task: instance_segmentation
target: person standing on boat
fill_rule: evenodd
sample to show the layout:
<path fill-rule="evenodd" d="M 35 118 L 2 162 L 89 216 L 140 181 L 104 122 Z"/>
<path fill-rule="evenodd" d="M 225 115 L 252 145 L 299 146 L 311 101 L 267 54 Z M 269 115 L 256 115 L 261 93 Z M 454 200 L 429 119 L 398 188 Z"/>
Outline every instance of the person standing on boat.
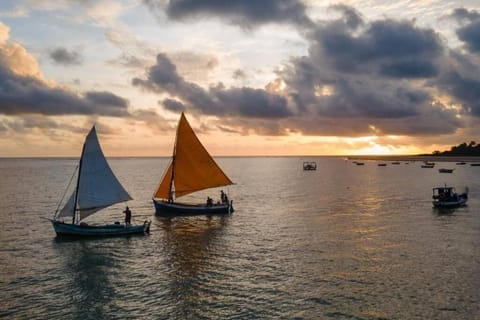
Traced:
<path fill-rule="evenodd" d="M 131 223 L 131 215 L 132 215 L 131 211 L 127 205 L 125 211 L 124 209 L 125 217 L 125 223 L 126 225 L 130 225 Z"/>
<path fill-rule="evenodd" d="M 227 194 L 221 190 L 221 200 L 222 204 L 228 204 L 229 201 L 228 198 Z"/>

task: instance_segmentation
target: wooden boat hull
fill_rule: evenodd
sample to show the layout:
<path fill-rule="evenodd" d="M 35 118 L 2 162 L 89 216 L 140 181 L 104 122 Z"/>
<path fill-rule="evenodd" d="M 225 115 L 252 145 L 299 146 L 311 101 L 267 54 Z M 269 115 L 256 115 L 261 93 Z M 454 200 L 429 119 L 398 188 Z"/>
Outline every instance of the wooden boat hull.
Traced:
<path fill-rule="evenodd" d="M 49 220 L 51 221 L 57 236 L 89 237 L 98 237 L 123 236 L 137 234 L 144 234 L 149 232 L 151 221 L 146 221 L 141 225 L 134 225 L 126 226 L 123 224 L 114 224 L 98 226 L 94 226 L 83 224 L 78 225 L 76 224 L 65 223 L 60 221 L 54 220 Z"/>
<path fill-rule="evenodd" d="M 159 216 L 169 217 L 176 216 L 184 216 L 207 215 L 223 215 L 233 213 L 233 201 L 227 204 L 215 204 L 211 205 L 201 204 L 196 205 L 194 204 L 189 204 L 174 202 L 169 202 L 161 200 L 153 199 L 153 202 L 155 207 L 156 215 Z"/>

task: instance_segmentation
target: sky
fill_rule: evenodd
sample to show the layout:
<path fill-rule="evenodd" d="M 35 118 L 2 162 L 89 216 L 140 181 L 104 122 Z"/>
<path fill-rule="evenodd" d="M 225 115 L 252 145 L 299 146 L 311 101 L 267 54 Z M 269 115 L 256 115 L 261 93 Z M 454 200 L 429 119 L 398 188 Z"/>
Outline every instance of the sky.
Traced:
<path fill-rule="evenodd" d="M 383 1 L 377 0 L 348 1 L 310 0 L 97 0 L 2 0 L 0 4 L 0 157 L 78 157 L 86 134 L 95 124 L 105 155 L 110 156 L 168 156 L 172 152 L 179 115 L 184 112 L 198 136 L 210 153 L 217 156 L 399 154 L 414 154 L 445 150 L 462 142 L 479 141 L 480 125 L 480 0 L 412 0 Z"/>

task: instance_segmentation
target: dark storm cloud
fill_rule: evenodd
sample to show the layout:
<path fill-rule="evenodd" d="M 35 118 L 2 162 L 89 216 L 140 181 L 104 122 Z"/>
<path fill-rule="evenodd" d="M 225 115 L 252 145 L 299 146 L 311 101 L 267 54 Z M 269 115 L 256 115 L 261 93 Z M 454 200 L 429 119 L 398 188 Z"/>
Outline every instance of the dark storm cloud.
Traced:
<path fill-rule="evenodd" d="M 469 21 L 471 22 L 475 20 L 480 18 L 480 13 L 474 10 L 469 10 L 465 8 L 456 8 L 450 16 L 457 20 L 457 21 L 463 23 L 461 22 Z"/>
<path fill-rule="evenodd" d="M 480 117 L 480 78 L 475 78 L 467 77 L 458 73 L 458 72 L 453 71 L 444 75 L 438 82 L 439 86 L 445 91 L 455 98 L 459 102 L 470 112 L 475 116 Z"/>
<path fill-rule="evenodd" d="M 480 53 L 480 13 L 474 10 L 470 10 L 463 8 L 457 8 L 449 16 L 456 20 L 460 25 L 460 26 L 456 31 L 458 38 L 465 43 L 465 46 L 467 50 L 473 53 Z"/>
<path fill-rule="evenodd" d="M 397 78 L 430 78 L 436 76 L 438 73 L 436 66 L 429 61 L 425 60 L 418 59 L 416 60 L 412 60 L 398 61 L 390 63 L 383 64 L 380 68 L 380 73 L 386 76 Z"/>
<path fill-rule="evenodd" d="M 476 19 L 478 20 L 473 21 L 467 25 L 458 29 L 457 31 L 457 35 L 459 39 L 466 43 L 468 50 L 475 53 L 480 53 L 480 19 Z"/>
<path fill-rule="evenodd" d="M 296 119 L 304 119 L 309 116 L 317 121 L 306 121 L 302 129 L 300 120 L 289 121 L 289 130 L 297 130 L 304 133 L 343 135 L 355 135 L 354 132 L 364 134 L 371 133 L 370 125 L 378 129 L 377 134 L 407 134 L 414 135 L 451 133 L 463 125 L 454 112 L 448 111 L 445 106 L 432 110 L 432 101 L 436 99 L 432 91 L 432 87 L 436 88 L 438 79 L 444 72 L 443 62 L 446 56 L 446 51 L 439 35 L 430 29 L 419 28 L 410 21 L 400 21 L 389 19 L 365 22 L 355 10 L 342 5 L 331 7 L 343 14 L 340 19 L 321 22 L 308 34 L 309 46 L 308 55 L 291 59 L 278 74 L 286 84 L 286 90 L 291 102 L 302 117 Z"/>
<path fill-rule="evenodd" d="M 169 98 L 162 100 L 162 105 L 168 110 L 179 113 L 185 111 L 185 106 L 180 101 L 172 99 L 167 99 Z"/>
<path fill-rule="evenodd" d="M 170 19 L 179 20 L 193 19 L 200 17 L 216 17 L 225 20 L 231 24 L 238 25 L 244 28 L 249 29 L 259 25 L 270 23 L 289 23 L 299 25 L 309 25 L 311 22 L 306 13 L 306 7 L 300 0 L 266 0 L 256 1 L 234 0 L 227 1 L 223 0 L 170 0 L 164 5 L 164 1 L 156 0 L 144 0 L 153 10 L 164 10 Z"/>
<path fill-rule="evenodd" d="M 458 113 L 480 115 L 480 82 L 477 77 L 478 63 L 468 55 L 449 49 L 434 30 L 417 26 L 414 21 L 387 19 L 367 21 L 353 8 L 343 5 L 337 5 L 330 8 L 340 13 L 340 18 L 318 22 L 301 30 L 309 43 L 308 53 L 301 57 L 291 57 L 277 72 L 276 85 L 267 85 L 265 90 L 246 87 L 226 87 L 222 84 L 212 85 L 207 88 L 186 80 L 177 70 L 176 65 L 164 54 L 158 54 L 156 64 L 150 67 L 144 77 L 133 79 L 132 83 L 147 90 L 167 94 L 171 97 L 162 101 L 166 109 L 177 112 L 184 109 L 221 117 L 221 129 L 242 134 L 285 135 L 292 133 L 300 133 L 305 135 L 358 136 L 375 134 L 380 135 L 418 135 L 451 134 L 464 127 L 465 117 L 457 117 Z M 183 14 L 177 13 L 176 18 L 184 18 L 203 13 L 207 2 L 171 1 L 168 6 L 177 5 L 185 10 Z M 437 94 L 445 98 L 445 92 L 452 100 L 447 102 L 462 104 L 464 110 L 453 109 L 438 102 Z M 463 17 L 467 26 L 477 19 L 475 14 L 469 11 Z M 218 15 L 226 12 L 213 10 L 209 15 Z M 237 71 L 233 77 L 240 78 L 244 75 Z"/>
<path fill-rule="evenodd" d="M 82 58 L 81 56 L 78 52 L 74 51 L 68 51 L 66 48 L 60 47 L 53 50 L 49 53 L 49 58 L 50 56 L 51 60 L 58 64 L 65 65 L 78 65 L 82 63 Z"/>
<path fill-rule="evenodd" d="M 364 24 L 364 22 L 360 14 L 355 8 L 345 5 L 341 4 L 337 4 L 330 7 L 330 9 L 332 9 L 338 11 L 343 15 L 344 21 L 347 26 L 352 29 L 355 29 Z"/>
<path fill-rule="evenodd" d="M 396 69 L 403 69 L 399 77 L 428 77 L 435 73 L 435 66 L 431 64 L 422 72 L 407 66 L 420 65 L 427 61 L 431 61 L 440 56 L 442 52 L 442 46 L 440 38 L 433 30 L 421 29 L 414 26 L 409 22 L 391 20 L 390 19 L 372 22 L 366 29 L 358 30 L 352 30 L 348 24 L 338 22 L 334 22 L 318 27 L 311 40 L 319 47 L 313 49 L 322 50 L 328 62 L 333 63 L 338 71 L 349 72 L 374 72 L 381 73 L 381 70 Z M 396 63 L 397 67 L 391 67 Z"/>
<path fill-rule="evenodd" d="M 85 92 L 85 99 L 89 101 L 92 105 L 97 106 L 101 108 L 114 108 L 127 109 L 128 105 L 128 101 L 125 99 L 115 95 L 109 92 L 104 91 L 100 92 Z"/>
<path fill-rule="evenodd" d="M 58 87 L 50 87 L 36 78 L 14 74 L 8 69 L 0 65 L 0 102 L 0 114 L 14 115 L 31 113 L 33 114 L 56 115 L 92 115 L 94 114 L 108 116 L 124 116 L 128 115 L 128 101 L 113 94 L 108 92 L 87 92 L 82 96 Z"/>
<path fill-rule="evenodd" d="M 166 92 L 175 97 L 181 100 L 183 104 L 204 114 L 229 115 L 249 117 L 272 118 L 288 117 L 291 113 L 287 106 L 287 99 L 282 96 L 259 89 L 245 87 L 239 88 L 226 88 L 221 84 L 211 87 L 207 90 L 194 83 L 187 81 L 178 74 L 176 67 L 165 54 L 158 54 L 156 65 L 149 68 L 145 79 L 136 78 L 132 80 L 133 85 L 140 86 L 151 91 L 158 92 Z M 177 106 L 169 106 L 167 101 L 167 108 L 172 107 L 175 109 Z"/>

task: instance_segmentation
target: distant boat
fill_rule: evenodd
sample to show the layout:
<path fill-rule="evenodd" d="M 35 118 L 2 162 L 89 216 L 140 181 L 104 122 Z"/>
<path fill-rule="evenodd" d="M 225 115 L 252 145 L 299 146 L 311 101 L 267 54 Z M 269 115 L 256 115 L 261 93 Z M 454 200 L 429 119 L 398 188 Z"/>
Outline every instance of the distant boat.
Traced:
<path fill-rule="evenodd" d="M 440 168 L 438 171 L 441 173 L 452 173 L 455 169 Z"/>
<path fill-rule="evenodd" d="M 310 162 L 303 162 L 303 170 L 309 171 L 310 170 L 315 170 L 317 169 L 317 165 L 316 162 L 312 161 Z"/>
<path fill-rule="evenodd" d="M 356 162 L 354 163 L 358 166 L 362 166 L 365 164 L 362 162 Z"/>
<path fill-rule="evenodd" d="M 480 163 L 471 163 L 470 166 L 480 166 Z"/>
<path fill-rule="evenodd" d="M 381 167 L 386 166 L 388 165 L 385 163 L 380 163 L 376 165 L 379 166 L 383 166 Z"/>
<path fill-rule="evenodd" d="M 225 193 L 221 192 L 221 201 L 215 203 L 209 196 L 205 203 L 195 204 L 182 203 L 176 202 L 177 198 L 205 189 L 229 185 L 234 184 L 221 169 L 198 139 L 183 113 L 182 113 L 178 124 L 175 143 L 171 162 L 164 174 L 161 182 L 152 199 L 157 215 L 162 216 L 180 216 L 220 214 L 228 214 L 234 211 L 233 206 L 233 201 L 229 201 L 228 197 Z"/>
<path fill-rule="evenodd" d="M 107 162 L 104 156 L 99 143 L 95 128 L 93 126 L 86 138 L 79 163 L 76 187 L 66 204 L 60 211 L 55 213 L 53 220 L 49 219 L 53 226 L 57 236 L 77 236 L 81 237 L 104 236 L 119 236 L 135 234 L 141 234 L 149 232 L 150 222 L 145 221 L 142 225 L 134 225 L 117 223 L 102 225 L 89 225 L 80 221 L 91 215 L 96 213 L 103 209 L 120 202 L 133 200 L 117 179 Z M 59 218 L 72 218 L 72 223 L 65 222 Z"/>
<path fill-rule="evenodd" d="M 434 168 L 435 165 L 433 164 L 425 164 L 420 166 L 422 167 L 420 168 Z"/>
<path fill-rule="evenodd" d="M 391 162 L 391 164 L 395 165 L 399 165 L 401 163 L 397 161 L 393 161 L 395 162 Z"/>
<path fill-rule="evenodd" d="M 450 208 L 459 207 L 465 205 L 468 199 L 468 189 L 467 187 L 464 193 L 458 194 L 453 187 L 447 187 L 446 185 L 442 187 L 433 188 L 432 203 L 434 207 L 445 208 Z"/>
<path fill-rule="evenodd" d="M 457 162 L 456 165 L 464 165 L 467 163 L 463 162 Z"/>

